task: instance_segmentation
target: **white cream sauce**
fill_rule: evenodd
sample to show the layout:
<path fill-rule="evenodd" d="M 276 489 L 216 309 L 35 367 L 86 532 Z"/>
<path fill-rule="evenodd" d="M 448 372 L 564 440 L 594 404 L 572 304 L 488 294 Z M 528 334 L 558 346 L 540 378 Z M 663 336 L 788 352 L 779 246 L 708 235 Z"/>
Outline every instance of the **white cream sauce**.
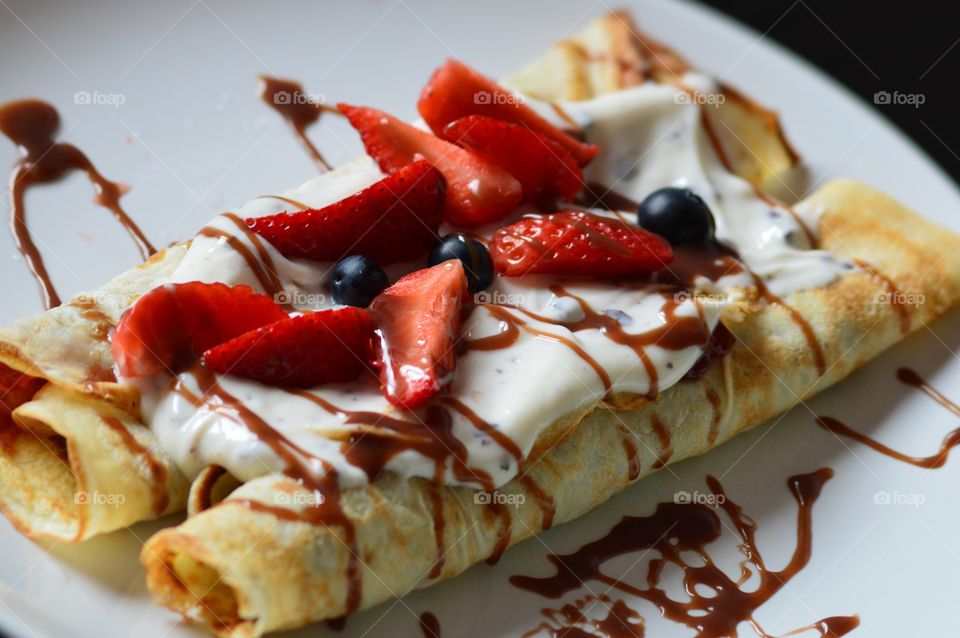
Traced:
<path fill-rule="evenodd" d="M 561 105 L 584 125 L 588 139 L 603 149 L 588 170 L 588 177 L 638 201 L 657 188 L 670 185 L 689 187 L 706 200 L 716 218 L 718 237 L 736 248 L 749 268 L 763 278 L 771 292 L 782 297 L 795 290 L 826 285 L 850 266 L 807 244 L 803 229 L 790 213 L 759 198 L 750 184 L 725 170 L 704 131 L 699 109 L 668 86 L 648 84 L 585 102 Z M 527 455 L 542 431 L 555 420 L 601 399 L 606 392 L 600 377 L 584 358 L 559 341 L 523 332 L 510 348 L 488 351 L 471 350 L 459 358 L 450 394 L 508 437 Z M 244 481 L 285 468 L 269 447 L 257 439 L 227 407 L 210 405 L 199 409 L 169 389 L 165 379 L 142 380 L 144 417 L 188 476 L 214 462 Z M 640 334 L 665 323 L 665 299 L 656 291 L 632 289 L 605 282 L 584 283 L 543 276 L 497 279 L 480 301 L 520 307 L 554 320 L 575 321 L 584 313 L 572 298 L 554 296 L 548 285 L 558 283 L 587 302 L 594 310 L 615 315 L 629 334 Z M 349 464 L 341 450 L 343 434 L 353 428 L 340 417 L 301 397 L 248 380 L 223 376 L 218 380 L 225 389 L 300 448 L 334 466 L 345 486 L 366 481 L 363 470 Z M 635 351 L 608 338 L 599 329 L 571 330 L 513 312 L 535 329 L 573 341 L 601 365 L 611 379 L 613 391 L 649 392 L 652 378 Z M 245 260 L 222 239 L 198 236 L 170 280 L 241 283 L 263 290 Z M 282 196 L 314 208 L 338 201 L 383 177 L 370 158 L 363 158 L 314 179 Z M 332 306 L 324 286 L 331 264 L 286 259 L 263 241 L 286 293 L 295 305 L 317 309 Z M 453 411 L 453 433 L 468 450 L 470 466 L 486 472 L 497 486 L 517 475 L 516 459 L 468 420 Z M 317 387 L 310 392 L 343 409 L 418 419 L 422 414 L 397 414 L 371 380 Z M 702 353 L 696 345 L 676 352 L 652 345 L 645 350 L 655 369 L 660 392 L 680 380 Z M 434 461 L 409 450 L 394 457 L 386 467 L 404 476 L 434 477 Z M 475 339 L 500 333 L 505 327 L 481 305 L 462 329 L 462 338 Z M 273 214 L 295 208 L 279 198 L 261 197 L 236 211 L 241 217 Z M 704 286 L 712 292 L 730 293 L 751 283 L 750 274 L 741 272 Z M 700 301 L 702 315 L 710 330 L 717 324 L 723 299 Z M 255 249 L 233 222 L 221 215 L 210 223 Z M 688 299 L 677 308 L 677 315 L 698 316 L 697 303 Z M 422 265 L 404 264 L 389 268 L 392 280 Z M 706 79 L 692 75 L 686 79 L 693 86 L 710 88 Z M 459 483 L 448 469 L 445 481 Z"/>

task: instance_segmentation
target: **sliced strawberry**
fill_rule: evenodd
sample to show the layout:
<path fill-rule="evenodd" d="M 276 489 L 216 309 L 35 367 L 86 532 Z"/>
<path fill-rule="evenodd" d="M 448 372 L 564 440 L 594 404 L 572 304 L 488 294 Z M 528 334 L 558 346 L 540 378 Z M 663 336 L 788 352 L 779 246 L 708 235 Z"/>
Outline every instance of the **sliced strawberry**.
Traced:
<path fill-rule="evenodd" d="M 450 60 L 435 72 L 422 91 L 418 103 L 418 111 L 434 132 L 441 135 L 448 124 L 469 115 L 482 115 L 520 124 L 547 137 L 567 149 L 581 166 L 588 164 L 599 151 L 598 146 L 580 142 L 551 123 L 522 102 L 521 98 L 457 60 Z"/>
<path fill-rule="evenodd" d="M 521 125 L 478 115 L 471 115 L 455 121 L 445 127 L 444 136 L 480 154 L 508 171 L 522 183 L 524 200 L 543 206 L 550 206 L 557 198 L 572 199 L 582 187 L 583 172 L 573 157 L 566 149 L 544 136 Z"/>
<path fill-rule="evenodd" d="M 426 161 L 416 161 L 400 168 L 386 178 L 347 198 L 321 209 L 312 209 L 263 217 L 247 218 L 247 226 L 271 242 L 284 256 L 322 261 L 336 261 L 351 254 L 363 254 L 383 265 L 422 257 L 436 242 L 445 188 L 442 174 Z"/>
<path fill-rule="evenodd" d="M 644 276 L 663 268 L 672 260 L 672 251 L 669 244 L 662 238 L 618 219 L 603 217 L 584 212 L 562 212 L 557 214 L 526 217 L 511 225 L 499 229 L 495 234 L 489 247 L 495 269 L 505 276 L 519 276 L 532 273 L 541 273 L 606 277 Z"/>
<path fill-rule="evenodd" d="M 240 285 L 232 287 L 218 283 L 188 282 L 190 283 L 163 285 L 148 292 L 123 314 L 112 336 L 112 353 L 122 376 L 130 378 L 152 374 L 166 370 L 175 372 L 181 370 L 207 349 L 253 329 L 286 318 L 288 314 L 268 296 L 256 293 L 247 286 Z"/>
<path fill-rule="evenodd" d="M 206 351 L 203 355 L 203 364 L 218 373 L 247 378 L 269 385 L 288 387 L 309 388 L 325 383 L 349 381 L 358 378 L 371 362 L 375 335 L 373 323 L 367 310 L 351 307 L 322 311 L 290 318 L 250 331 Z"/>
<path fill-rule="evenodd" d="M 454 346 L 460 327 L 460 311 L 462 299 L 467 290 L 467 282 L 461 261 L 450 260 L 429 268 L 414 272 L 400 279 L 372 302 L 370 310 L 381 336 L 381 376 L 382 390 L 389 401 L 400 408 L 413 409 L 430 400 L 452 379 L 456 363 Z"/>
<path fill-rule="evenodd" d="M 506 171 L 488 160 L 408 124 L 384 112 L 374 109 L 341 104 L 337 106 L 347 116 L 351 124 L 359 133 L 368 154 L 376 160 L 383 171 L 390 174 L 416 159 L 425 158 L 442 173 L 448 184 L 443 213 L 444 220 L 457 225 L 477 225 L 498 220 L 519 205 L 522 195 L 522 188 L 519 182 Z"/>

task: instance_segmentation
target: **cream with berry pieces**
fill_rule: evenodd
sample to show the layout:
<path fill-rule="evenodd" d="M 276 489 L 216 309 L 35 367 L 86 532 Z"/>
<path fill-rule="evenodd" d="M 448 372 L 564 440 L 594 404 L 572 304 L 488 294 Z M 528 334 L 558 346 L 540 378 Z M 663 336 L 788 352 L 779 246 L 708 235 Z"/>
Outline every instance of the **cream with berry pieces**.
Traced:
<path fill-rule="evenodd" d="M 469 313 L 446 343 L 459 351 L 453 369 L 427 381 L 434 393 L 408 413 L 383 391 L 392 385 L 382 359 L 369 362 L 382 379 L 362 370 L 355 380 L 325 382 L 309 389 L 309 395 L 227 373 L 217 382 L 305 455 L 325 462 L 347 486 L 369 480 L 371 468 L 354 465 L 345 442 L 356 430 L 355 413 L 430 423 L 432 408 L 454 402 L 458 409 L 445 409 L 450 434 L 461 446 L 470 472 L 458 472 L 452 459 L 437 460 L 412 448 L 394 453 L 379 469 L 456 484 L 502 484 L 512 478 L 544 427 L 617 391 L 652 396 L 680 381 L 701 357 L 718 322 L 725 296 L 752 285 L 755 272 L 774 294 L 823 285 L 838 277 L 847 266 L 824 252 L 810 249 L 802 224 L 785 209 L 758 195 L 748 183 L 728 172 L 705 136 L 697 104 L 676 100 L 676 89 L 650 84 L 586 102 L 562 105 L 577 120 L 587 122 L 585 133 L 600 149 L 573 139 L 552 124 L 513 107 L 478 108 L 469 97 L 478 90 L 501 90 L 462 65 L 449 63 L 434 76 L 421 98 L 420 113 L 440 139 L 369 108 L 344 107 L 378 165 L 365 157 L 276 198 L 259 198 L 232 216 L 218 217 L 195 241 L 170 281 L 244 284 L 294 302 L 285 309 L 292 313 L 333 308 L 327 284 L 333 260 L 353 254 L 356 241 L 366 241 L 365 250 L 380 253 L 391 282 L 426 266 L 427 257 L 405 261 L 403 232 L 361 237 L 344 230 L 339 253 L 302 250 L 310 238 L 297 235 L 298 249 L 257 230 L 259 219 L 287 211 L 294 217 L 298 207 L 320 209 L 337 203 L 426 157 L 445 178 L 446 192 L 438 235 L 460 232 L 474 238 L 519 237 L 519 245 L 536 246 L 527 228 L 562 225 L 551 238 L 573 238 L 596 251 L 535 250 L 532 259 L 520 255 L 518 271 L 508 267 L 494 239 L 494 262 L 500 274 L 466 303 Z M 713 211 L 717 237 L 740 254 L 687 283 L 716 295 L 691 295 L 650 280 L 670 281 L 669 245 L 664 253 L 638 247 L 643 258 L 634 264 L 629 242 L 647 233 L 617 234 L 636 223 L 638 211 L 578 211 L 575 206 L 558 205 L 559 216 L 543 212 L 547 199 L 570 196 L 571 175 L 579 185 L 584 164 L 590 182 L 601 182 L 638 201 L 664 186 L 690 189 Z M 128 380 L 142 386 L 144 417 L 183 469 L 192 476 L 214 462 L 244 481 L 283 468 L 283 461 L 226 408 L 213 402 L 198 405 L 171 387 L 200 390 L 187 370 L 173 382 L 162 374 Z M 584 257 L 584 276 L 570 277 L 568 265 Z M 616 271 L 595 266 L 620 260 L 635 267 Z M 656 340 L 682 324 L 681 338 Z M 420 192 L 415 212 L 422 220 L 425 206 Z M 540 221 L 521 218 L 528 213 L 541 214 Z"/>

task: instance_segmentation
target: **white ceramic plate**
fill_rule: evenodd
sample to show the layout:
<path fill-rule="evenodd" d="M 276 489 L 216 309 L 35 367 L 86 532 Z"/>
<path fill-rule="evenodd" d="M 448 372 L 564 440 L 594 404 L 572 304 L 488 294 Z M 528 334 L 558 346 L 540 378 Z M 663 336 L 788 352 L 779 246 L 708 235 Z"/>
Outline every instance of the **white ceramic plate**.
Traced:
<path fill-rule="evenodd" d="M 158 246 L 188 236 L 221 208 L 300 183 L 314 174 L 312 165 L 282 124 L 255 96 L 255 76 L 264 72 L 303 80 L 308 90 L 413 117 L 416 95 L 431 70 L 448 56 L 458 56 L 491 75 L 501 75 L 533 59 L 554 41 L 610 8 L 603 1 L 549 0 L 522 3 L 500 0 L 466 4 L 403 0 L 331 3 L 204 0 L 156 3 L 91 1 L 63 3 L 5 0 L 0 5 L 0 55 L 4 68 L 0 100 L 36 95 L 58 105 L 64 117 L 63 136 L 86 150 L 107 176 L 132 186 L 123 203 Z M 758 542 L 771 568 L 782 566 L 794 546 L 796 506 L 785 485 L 786 476 L 827 466 L 837 471 L 814 510 L 814 551 L 809 565 L 757 613 L 757 619 L 771 634 L 780 634 L 830 615 L 859 613 L 862 623 L 853 636 L 947 635 L 954 633 L 960 514 L 954 488 L 960 476 L 960 458 L 933 472 L 900 463 L 815 427 L 812 414 L 834 415 L 901 450 L 928 455 L 958 420 L 893 377 L 897 366 L 911 365 L 949 395 L 960 399 L 960 365 L 952 352 L 960 343 L 960 318 L 955 314 L 909 338 L 837 388 L 700 458 L 673 466 L 622 494 L 591 514 L 512 549 L 495 568 L 481 565 L 452 581 L 351 617 L 342 637 L 419 635 L 416 615 L 428 609 L 439 618 L 445 638 L 515 636 L 537 625 L 550 601 L 510 586 L 511 574 L 548 575 L 547 551 L 568 552 L 605 533 L 624 514 L 646 514 L 679 491 L 705 491 L 704 476 L 713 473 L 759 525 Z M 807 160 L 811 184 L 846 175 L 878 185 L 912 207 L 955 230 L 960 230 L 960 192 L 938 168 L 898 131 L 841 87 L 762 37 L 714 13 L 686 3 L 627 1 L 644 29 L 686 53 L 692 61 L 781 111 L 789 136 Z M 183 636 L 199 634 L 149 602 L 137 556 L 142 540 L 173 518 L 114 533 L 72 548 L 30 542 L 0 521 L 0 626 L 14 636 Z M 135 249 L 102 209 L 87 204 L 91 187 L 77 174 L 57 186 L 30 193 L 29 216 L 53 277 L 64 296 L 96 286 L 137 261 Z M 40 309 L 38 295 L 6 232 L 0 235 L 3 324 Z M 335 164 L 359 152 L 357 138 L 336 122 L 310 132 Z M 692 631 L 661 619 L 652 605 L 635 601 L 651 636 L 687 636 Z M 711 552 L 721 565 L 734 566 L 738 559 L 729 529 Z M 0 141 L 0 167 L 12 164 L 17 154 L 10 145 Z M 78 90 L 105 96 L 83 105 L 73 99 Z M 297 634 L 315 636 L 332 630 L 317 625 Z M 889 493 L 892 504 L 876 503 L 878 493 Z"/>

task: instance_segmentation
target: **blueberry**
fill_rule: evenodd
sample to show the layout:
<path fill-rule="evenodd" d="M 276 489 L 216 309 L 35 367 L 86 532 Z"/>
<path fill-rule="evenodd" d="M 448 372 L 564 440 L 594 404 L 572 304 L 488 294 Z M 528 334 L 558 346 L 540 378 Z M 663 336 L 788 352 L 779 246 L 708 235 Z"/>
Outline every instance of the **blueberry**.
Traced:
<path fill-rule="evenodd" d="M 705 243 L 713 239 L 715 228 L 714 218 L 709 208 L 699 196 L 687 189 L 671 187 L 666 187 L 655 191 L 646 197 L 641 203 L 638 210 L 638 221 L 640 226 L 647 230 L 663 237 L 674 245 L 694 243 Z"/>
<path fill-rule="evenodd" d="M 351 255 L 336 263 L 332 271 L 331 284 L 332 299 L 339 304 L 360 307 L 367 307 L 373 299 L 389 285 L 388 277 L 381 267 L 373 260 L 363 255 Z"/>
<path fill-rule="evenodd" d="M 453 259 L 459 259 L 463 265 L 467 278 L 470 292 L 475 293 L 488 287 L 493 282 L 493 267 L 491 258 L 488 250 L 481 242 L 459 233 L 453 233 L 444 237 L 430 254 L 428 262 L 429 267 Z"/>

